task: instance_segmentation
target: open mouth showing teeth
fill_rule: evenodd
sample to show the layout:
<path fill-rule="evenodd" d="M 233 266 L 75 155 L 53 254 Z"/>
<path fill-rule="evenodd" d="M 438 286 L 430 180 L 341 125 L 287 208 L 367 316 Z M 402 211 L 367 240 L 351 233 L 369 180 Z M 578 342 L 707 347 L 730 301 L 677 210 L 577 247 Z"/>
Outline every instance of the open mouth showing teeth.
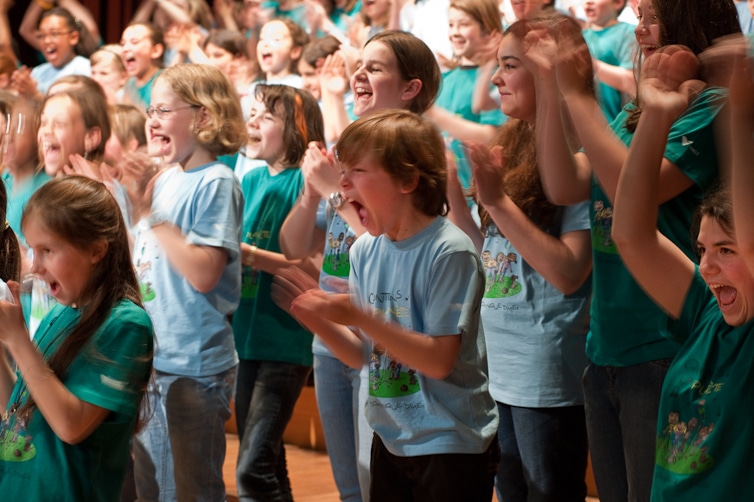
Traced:
<path fill-rule="evenodd" d="M 721 308 L 727 307 L 731 305 L 735 302 L 737 296 L 737 292 L 735 288 L 728 286 L 720 284 L 710 284 L 710 288 L 717 299 L 718 303 Z"/>

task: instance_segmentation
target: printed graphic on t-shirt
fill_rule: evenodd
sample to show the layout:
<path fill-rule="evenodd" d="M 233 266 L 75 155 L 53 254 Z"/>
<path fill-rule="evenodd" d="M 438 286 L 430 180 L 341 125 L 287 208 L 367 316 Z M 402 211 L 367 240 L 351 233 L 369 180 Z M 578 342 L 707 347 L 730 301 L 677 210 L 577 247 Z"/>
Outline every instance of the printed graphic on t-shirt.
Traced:
<path fill-rule="evenodd" d="M 32 442 L 32 436 L 26 432 L 26 421 L 16 415 L 20 404 L 26 398 L 27 392 L 25 389 L 21 394 L 21 399 L 16 400 L 2 415 L 0 422 L 0 462 L 24 462 L 33 459 L 36 455 L 37 451 Z"/>
<path fill-rule="evenodd" d="M 503 298 L 513 296 L 521 292 L 522 286 L 520 280 L 520 266 L 518 253 L 512 251 L 510 242 L 501 235 L 496 226 L 492 225 L 486 228 L 484 248 L 480 256 L 485 275 L 485 287 L 484 298 Z"/>
<path fill-rule="evenodd" d="M 155 299 L 156 295 L 153 285 L 149 279 L 151 275 L 150 272 L 152 269 L 152 262 L 147 256 L 147 246 L 150 241 L 149 239 L 143 239 L 140 247 L 137 251 L 136 263 L 135 263 L 138 282 L 139 282 L 142 298 L 145 303 Z M 152 255 L 157 259 L 156 255 Z"/>
<path fill-rule="evenodd" d="M 322 271 L 329 275 L 339 277 L 348 277 L 350 270 L 349 252 L 356 238 L 353 232 L 349 232 L 349 225 L 339 217 L 334 217 L 330 226 L 326 238 L 326 247 L 322 267 Z"/>
<path fill-rule="evenodd" d="M 669 412 L 667 423 L 658 438 L 656 448 L 656 465 L 678 474 L 690 474 L 703 472 L 711 468 L 715 460 L 709 456 L 706 444 L 714 432 L 715 424 L 706 418 L 706 400 L 702 399 L 696 403 L 696 415 L 684 421 L 678 412 Z"/>
<path fill-rule="evenodd" d="M 592 223 L 591 227 L 592 233 L 592 244 L 594 250 L 606 253 L 614 254 L 618 254 L 617 248 L 612 240 L 611 234 L 613 218 L 613 209 L 608 202 L 600 200 L 593 201 Z"/>
<path fill-rule="evenodd" d="M 259 272 L 248 266 L 243 266 L 242 271 L 241 298 L 246 299 L 252 299 L 257 297 L 259 286 Z"/>
<path fill-rule="evenodd" d="M 400 397 L 414 394 L 420 391 L 420 385 L 414 369 L 405 367 L 399 360 L 392 357 L 379 344 L 375 344 L 370 356 L 369 369 L 369 395 L 381 398 L 389 398 Z"/>

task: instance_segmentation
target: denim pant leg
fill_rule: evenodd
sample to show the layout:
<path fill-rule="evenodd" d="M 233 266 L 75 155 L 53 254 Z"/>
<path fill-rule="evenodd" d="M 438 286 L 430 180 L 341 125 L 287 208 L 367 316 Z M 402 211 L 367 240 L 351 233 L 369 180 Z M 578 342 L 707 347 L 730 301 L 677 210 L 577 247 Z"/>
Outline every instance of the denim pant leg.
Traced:
<path fill-rule="evenodd" d="M 601 502 L 643 502 L 649 500 L 654 466 L 657 420 L 662 384 L 671 360 L 659 360 L 626 367 L 603 367 L 590 363 L 585 370 L 583 382 L 588 433 L 593 472 Z"/>
<path fill-rule="evenodd" d="M 358 415 L 360 411 L 358 405 L 358 392 L 360 385 L 360 371 L 349 367 L 333 356 L 315 354 L 313 368 L 317 403 L 327 446 L 327 451 L 336 485 L 340 495 L 340 500 L 346 502 L 362 502 L 359 476 L 357 443 L 358 437 Z"/>
<path fill-rule="evenodd" d="M 236 473 L 239 500 L 272 502 L 293 500 L 287 473 L 283 435 L 286 427 L 292 415 L 294 407 L 310 371 L 311 367 L 274 361 L 256 361 L 242 360 L 239 365 L 236 397 L 249 394 L 247 386 L 251 389 L 248 410 L 242 436 Z"/>
<path fill-rule="evenodd" d="M 218 374 L 205 377 L 186 377 L 156 372 L 154 389 L 149 389 L 154 415 L 147 426 L 135 439 L 134 444 L 136 486 L 139 500 L 169 500 L 225 501 L 226 495 L 222 472 L 226 446 L 224 427 L 230 415 L 230 400 L 235 367 Z"/>
<path fill-rule="evenodd" d="M 502 502 L 559 502 L 584 501 L 587 490 L 585 480 L 587 461 L 587 441 L 584 410 L 583 406 L 576 406 L 549 408 L 534 408 L 514 407 L 498 403 L 501 420 L 497 435 L 501 445 L 501 462 L 496 481 L 498 499 Z"/>

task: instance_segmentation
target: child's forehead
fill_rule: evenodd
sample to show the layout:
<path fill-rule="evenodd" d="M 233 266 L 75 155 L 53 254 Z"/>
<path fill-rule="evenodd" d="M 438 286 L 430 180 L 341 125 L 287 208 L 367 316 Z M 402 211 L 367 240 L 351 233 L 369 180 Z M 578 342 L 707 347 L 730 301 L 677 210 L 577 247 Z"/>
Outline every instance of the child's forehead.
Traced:
<path fill-rule="evenodd" d="M 135 25 L 127 27 L 123 32 L 122 37 L 122 42 L 129 42 L 133 44 L 139 43 L 145 40 L 150 43 L 152 34 L 150 29 L 143 25 Z"/>
<path fill-rule="evenodd" d="M 287 25 L 283 22 L 279 20 L 273 20 L 264 24 L 260 32 L 260 38 L 273 37 L 283 37 L 287 36 L 290 37 L 291 35 L 290 31 Z"/>
<path fill-rule="evenodd" d="M 60 16 L 56 15 L 50 15 L 41 20 L 39 27 L 40 30 L 65 29 L 69 28 L 68 27 L 66 19 Z"/>

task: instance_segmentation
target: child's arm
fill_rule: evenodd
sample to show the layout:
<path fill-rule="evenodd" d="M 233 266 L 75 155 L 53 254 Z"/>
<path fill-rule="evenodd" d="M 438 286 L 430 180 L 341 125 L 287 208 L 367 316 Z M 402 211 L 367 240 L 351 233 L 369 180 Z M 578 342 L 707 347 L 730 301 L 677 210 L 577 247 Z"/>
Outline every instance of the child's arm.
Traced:
<path fill-rule="evenodd" d="M 37 28 L 38 23 L 41 16 L 44 11 L 39 2 L 35 1 L 30 1 L 19 26 L 19 35 L 33 48 L 38 51 L 40 50 L 40 45 L 36 38 Z"/>
<path fill-rule="evenodd" d="M 12 5 L 12 0 L 0 0 L 0 53 L 6 54 L 12 60 L 14 67 L 17 67 L 18 63 L 17 57 L 13 49 L 12 42 L 12 34 L 9 23 L 8 12 Z"/>
<path fill-rule="evenodd" d="M 602 188 L 612 201 L 621 167 L 627 154 L 627 148 L 610 129 L 593 93 L 583 84 L 589 80 L 585 75 L 590 72 L 590 56 L 584 41 L 575 41 L 562 37 L 555 54 L 552 49 L 552 40 L 549 35 L 538 32 L 531 32 L 527 35 L 528 49 L 525 55 L 525 62 L 534 74 L 538 93 L 537 120 L 537 150 L 540 170 L 545 191 L 552 202 L 561 205 L 568 205 L 588 199 L 591 185 L 592 168 Z M 660 201 L 664 202 L 671 199 L 692 185 L 692 181 L 671 162 L 663 158 L 661 168 Z M 566 133 L 567 118 L 569 116 L 586 154 L 572 155 Z M 565 106 L 561 108 L 561 94 Z"/>
<path fill-rule="evenodd" d="M 754 275 L 754 201 L 752 197 L 754 182 L 754 170 L 751 163 L 754 158 L 754 80 L 752 80 L 754 65 L 751 58 L 747 56 L 748 43 L 743 37 L 738 42 L 729 46 L 733 59 L 728 61 L 732 71 L 729 89 L 730 121 L 730 139 L 732 154 L 731 192 L 736 239 L 741 253 L 745 259 L 750 272 Z"/>
<path fill-rule="evenodd" d="M 200 293 L 207 293 L 215 287 L 220 279 L 228 259 L 228 252 L 223 248 L 187 243 L 186 237 L 176 225 L 165 222 L 150 228 L 164 250 L 171 265 Z"/>
<path fill-rule="evenodd" d="M 494 147 L 491 151 L 481 145 L 476 144 L 468 146 L 472 169 L 477 188 L 477 194 L 479 201 L 486 209 L 499 229 L 528 263 L 545 279 L 564 294 L 570 294 L 577 290 L 588 277 L 592 267 L 591 242 L 589 230 L 582 230 L 565 233 L 557 237 L 548 234 L 539 228 L 505 193 L 503 179 L 505 171 L 502 148 Z"/>
<path fill-rule="evenodd" d="M 487 143 L 493 139 L 498 128 L 488 124 L 483 124 L 467 120 L 451 112 L 436 105 L 432 105 L 423 115 L 429 119 L 440 129 L 461 142 L 472 141 Z"/>
<path fill-rule="evenodd" d="M 671 46 L 649 57 L 642 68 L 644 75 L 640 84 L 639 91 L 644 107 L 618 183 L 614 214 L 612 236 L 624 262 L 636 280 L 661 308 L 677 319 L 680 314 L 695 271 L 695 265 L 678 247 L 657 230 L 658 203 L 660 199 L 660 172 L 668 134 L 673 123 L 687 107 L 694 95 L 704 83 L 685 80 L 689 77 L 685 70 L 699 64 L 693 54 L 676 46 Z"/>
<path fill-rule="evenodd" d="M 454 154 L 450 149 L 446 149 L 446 160 L 448 168 L 447 196 L 448 202 L 448 219 L 466 233 L 471 239 L 477 251 L 481 252 L 484 241 L 484 236 L 479 227 L 473 218 L 469 207 L 467 199 L 457 173 L 457 166 L 454 158 Z"/>
<path fill-rule="evenodd" d="M 321 198 L 317 192 L 305 189 L 300 197 L 287 216 L 281 228 L 279 237 L 281 250 L 287 259 L 301 259 L 324 249 L 325 231 L 316 227 L 316 219 L 318 208 Z"/>
<path fill-rule="evenodd" d="M 558 47 L 552 37 L 545 31 L 540 30 L 527 33 L 524 56 L 522 62 L 534 77 L 536 96 L 536 139 L 537 161 L 544 192 L 553 204 L 565 206 L 589 200 L 591 183 L 591 167 L 586 156 L 580 153 L 573 155 L 573 148 L 565 131 L 565 126 L 569 119 L 555 78 L 555 67 L 558 57 Z"/>
<path fill-rule="evenodd" d="M 350 327 L 360 329 L 376 343 L 380 344 L 396 358 L 430 378 L 443 379 L 450 373 L 457 359 L 460 348 L 461 336 L 457 333 L 449 333 L 443 336 L 431 336 L 408 329 L 396 323 L 384 320 L 381 315 L 363 310 L 353 304 L 348 294 L 329 294 L 316 290 L 310 290 L 296 298 L 291 304 L 291 313 L 298 319 L 323 338 L 335 353 L 336 348 L 330 345 L 330 331 L 344 337 L 343 328 Z M 311 325 L 322 322 L 321 326 Z"/>
<path fill-rule="evenodd" d="M 75 19 L 79 20 L 84 27 L 95 42 L 101 42 L 101 36 L 98 25 L 89 9 L 77 0 L 57 0 L 59 6 L 69 11 Z"/>
<path fill-rule="evenodd" d="M 108 415 L 110 411 L 81 400 L 68 390 L 58 377 L 51 370 L 31 340 L 25 326 L 20 305 L 0 301 L 0 321 L 4 328 L 0 332 L 0 340 L 16 363 L 29 392 L 34 398 L 36 405 L 55 434 L 63 441 L 69 444 L 76 444 L 87 438 Z M 3 403 L 7 403 L 15 380 L 5 360 L 0 371 L 0 390 Z M 15 298 L 20 298 L 19 284 L 12 281 L 9 285 Z"/>
<path fill-rule="evenodd" d="M 241 249 L 242 263 L 255 269 L 274 275 L 284 268 L 293 267 L 299 267 L 313 277 L 318 277 L 319 273 L 321 252 L 316 252 L 301 259 L 288 259 L 284 254 L 262 249 L 259 249 L 255 246 L 245 243 L 241 243 Z"/>
<path fill-rule="evenodd" d="M 346 110 L 344 102 L 344 96 L 349 87 L 349 81 L 348 68 L 346 64 L 346 54 L 340 50 L 326 57 L 321 69 L 319 78 L 323 117 L 325 117 L 326 139 L 330 142 L 336 142 L 344 130 L 351 122 Z"/>
<path fill-rule="evenodd" d="M 592 168 L 602 188 L 610 200 L 614 199 L 620 170 L 627 156 L 627 148 L 611 130 L 595 97 L 584 85 L 584 72 L 588 71 L 591 57 L 585 44 L 567 40 L 564 50 L 559 50 L 559 56 L 556 67 L 556 78 L 574 126 Z M 690 187 L 694 183 L 679 168 L 663 157 L 660 172 L 661 180 L 660 185 L 659 202 L 670 200 Z"/>
<path fill-rule="evenodd" d="M 359 336 L 347 327 L 332 322 L 307 309 L 305 300 L 293 312 L 292 305 L 300 297 L 311 292 L 312 295 L 327 295 L 319 289 L 316 281 L 301 270 L 294 268 L 287 268 L 279 271 L 274 278 L 271 293 L 273 299 L 277 305 L 295 317 L 301 323 L 311 331 L 321 337 L 339 360 L 353 368 L 360 369 L 364 364 L 363 342 Z"/>
<path fill-rule="evenodd" d="M 629 95 L 634 96 L 636 92 L 636 84 L 633 69 L 629 68 L 624 68 L 619 66 L 606 63 L 595 58 L 592 59 L 595 76 L 598 80 L 611 87 Z"/>

